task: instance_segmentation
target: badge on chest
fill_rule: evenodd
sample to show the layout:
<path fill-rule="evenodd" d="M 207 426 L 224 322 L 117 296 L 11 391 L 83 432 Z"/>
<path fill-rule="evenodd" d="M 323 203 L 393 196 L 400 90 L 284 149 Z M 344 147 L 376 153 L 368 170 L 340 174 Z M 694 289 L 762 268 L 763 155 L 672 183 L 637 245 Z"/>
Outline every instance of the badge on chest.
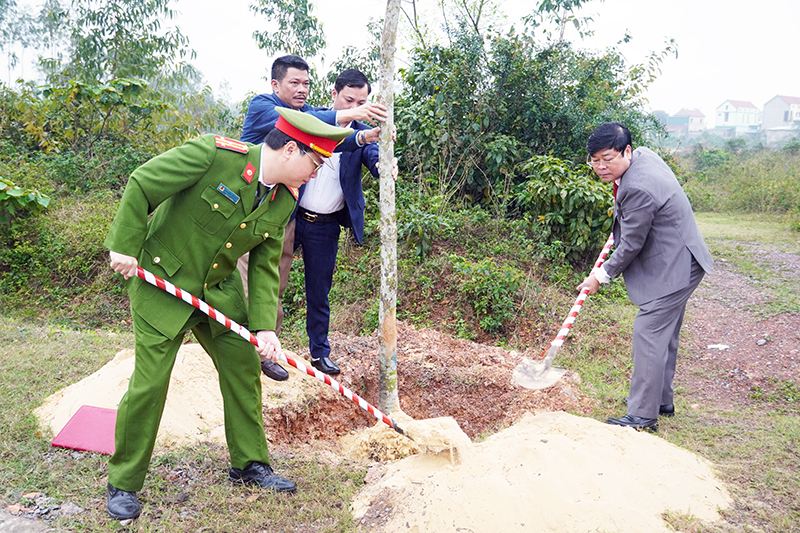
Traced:
<path fill-rule="evenodd" d="M 218 193 L 219 192 L 228 199 L 235 204 L 239 203 L 240 197 L 227 187 L 224 184 L 220 183 L 217 188 Z"/>

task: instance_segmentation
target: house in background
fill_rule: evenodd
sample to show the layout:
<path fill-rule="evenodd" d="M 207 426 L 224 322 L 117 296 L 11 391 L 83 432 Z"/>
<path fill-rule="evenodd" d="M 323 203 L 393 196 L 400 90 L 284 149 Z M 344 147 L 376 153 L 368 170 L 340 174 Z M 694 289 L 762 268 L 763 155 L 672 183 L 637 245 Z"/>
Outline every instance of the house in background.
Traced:
<path fill-rule="evenodd" d="M 770 128 L 800 125 L 800 97 L 794 97 L 778 95 L 764 104 L 764 109 L 762 117 L 762 126 L 765 130 Z"/>
<path fill-rule="evenodd" d="M 706 129 L 705 116 L 701 111 L 695 108 L 695 109 L 682 108 L 681 110 L 668 119 L 668 125 L 687 125 L 688 134 L 699 133 Z"/>
<path fill-rule="evenodd" d="M 800 138 L 800 97 L 794 97 L 778 95 L 764 104 L 764 109 L 762 121 L 762 127 L 765 133 L 767 146 L 776 148 L 780 148 L 794 137 Z"/>
<path fill-rule="evenodd" d="M 760 128 L 761 118 L 761 113 L 755 105 L 748 101 L 731 100 L 727 100 L 716 108 L 716 114 L 715 129 L 727 137 L 743 136 L 747 134 L 754 134 L 758 132 Z"/>

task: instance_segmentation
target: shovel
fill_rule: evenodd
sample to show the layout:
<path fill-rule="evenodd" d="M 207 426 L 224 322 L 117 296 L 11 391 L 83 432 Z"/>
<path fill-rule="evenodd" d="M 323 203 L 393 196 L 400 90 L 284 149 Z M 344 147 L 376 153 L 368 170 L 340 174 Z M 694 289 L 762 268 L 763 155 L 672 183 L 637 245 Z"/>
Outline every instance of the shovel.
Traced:
<path fill-rule="evenodd" d="M 147 282 L 190 304 L 257 347 L 262 341 L 245 328 L 210 306 L 205 302 L 165 280 L 140 267 L 137 267 L 137 276 Z M 331 377 L 301 363 L 290 356 L 280 353 L 280 359 L 288 364 L 328 385 L 344 396 L 400 434 L 408 437 L 408 434 L 391 419 L 366 401 Z"/>
<path fill-rule="evenodd" d="M 543 361 L 539 361 L 529 358 L 525 358 L 514 368 L 512 376 L 516 384 L 530 389 L 539 390 L 555 385 L 566 372 L 565 368 L 553 366 L 553 361 L 569 332 L 589 292 L 589 287 L 582 289 L 560 330 L 548 349 L 543 355 Z M 614 241 L 613 234 L 610 235 L 595 264 L 594 269 L 599 268 L 607 257 Z"/>

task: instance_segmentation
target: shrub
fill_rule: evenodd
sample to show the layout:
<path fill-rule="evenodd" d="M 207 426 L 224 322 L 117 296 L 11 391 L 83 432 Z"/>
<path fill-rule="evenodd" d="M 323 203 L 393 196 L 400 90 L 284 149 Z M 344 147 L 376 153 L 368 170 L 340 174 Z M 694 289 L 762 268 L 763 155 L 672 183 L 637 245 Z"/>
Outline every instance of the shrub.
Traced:
<path fill-rule="evenodd" d="M 467 298 L 473 309 L 482 329 L 488 333 L 497 333 L 504 329 L 506 324 L 516 318 L 518 307 L 516 303 L 516 298 L 524 277 L 524 273 L 513 267 L 499 265 L 493 258 L 487 258 L 477 262 L 473 262 L 453 256 L 451 258 L 455 271 L 461 275 L 458 284 L 463 296 Z"/>
<path fill-rule="evenodd" d="M 582 262 L 591 261 L 596 245 L 605 241 L 611 229 L 613 213 L 613 201 L 608 186 L 590 177 L 588 173 L 575 173 L 567 162 L 548 156 L 534 156 L 522 165 L 521 170 L 527 177 L 526 181 L 520 186 L 517 201 L 528 222 L 545 242 L 561 241 L 566 260 Z"/>
<path fill-rule="evenodd" d="M 12 227 L 27 215 L 31 215 L 35 216 L 47 208 L 51 199 L 34 189 L 29 189 L 16 186 L 13 182 L 0 176 L 0 227 L 7 225 Z"/>
<path fill-rule="evenodd" d="M 103 243 L 116 208 L 116 199 L 111 193 L 87 199 L 56 200 L 48 212 L 37 218 L 31 218 L 11 230 L 6 237 L 6 245 L 0 251 L 0 295 L 5 307 L 42 313 L 44 309 L 67 318 L 80 315 L 86 323 L 99 323 L 105 319 L 98 313 L 124 311 L 124 293 L 108 267 L 108 255 Z"/>

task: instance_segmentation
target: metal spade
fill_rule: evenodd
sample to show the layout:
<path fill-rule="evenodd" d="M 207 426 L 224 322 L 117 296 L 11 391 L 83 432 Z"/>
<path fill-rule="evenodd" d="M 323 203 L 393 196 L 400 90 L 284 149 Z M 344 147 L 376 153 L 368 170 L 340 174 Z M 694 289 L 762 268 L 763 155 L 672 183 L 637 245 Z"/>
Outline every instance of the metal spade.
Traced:
<path fill-rule="evenodd" d="M 512 376 L 515 383 L 520 386 L 536 390 L 545 389 L 557 383 L 564 374 L 567 369 L 553 366 L 553 361 L 577 316 L 589 292 L 589 288 L 584 288 L 580 293 L 556 337 L 551 343 L 550 347 L 543 355 L 543 360 L 539 361 L 529 358 L 525 358 L 514 368 Z M 612 234 L 607 240 L 598 258 L 594 268 L 599 268 L 605 260 L 614 242 Z"/>
<path fill-rule="evenodd" d="M 529 358 L 525 358 L 517 365 L 513 371 L 513 379 L 515 383 L 523 387 L 536 390 L 545 389 L 557 383 L 567 370 L 565 368 L 552 366 L 552 364 L 559 347 L 557 346 L 551 346 L 546 353 L 543 361 L 539 361 Z"/>

